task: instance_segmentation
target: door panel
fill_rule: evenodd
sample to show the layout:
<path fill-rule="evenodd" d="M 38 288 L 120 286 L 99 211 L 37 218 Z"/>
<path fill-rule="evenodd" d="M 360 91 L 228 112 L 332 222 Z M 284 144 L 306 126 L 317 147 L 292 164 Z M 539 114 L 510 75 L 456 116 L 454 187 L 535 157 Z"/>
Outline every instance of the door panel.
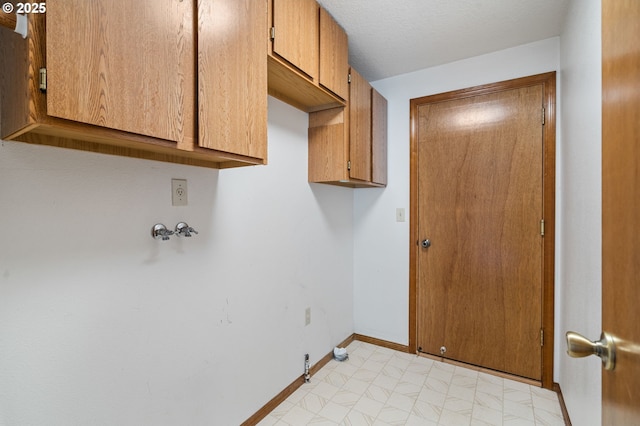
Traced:
<path fill-rule="evenodd" d="M 355 69 L 351 68 L 351 78 L 349 100 L 349 113 L 348 117 L 350 134 L 349 139 L 351 168 L 349 174 L 351 179 L 359 179 L 365 181 L 370 181 L 372 176 L 371 137 L 371 97 L 372 89 L 370 85 Z"/>
<path fill-rule="evenodd" d="M 543 216 L 542 187 L 543 130 L 541 116 L 543 97 L 542 84 L 489 94 L 419 105 L 417 134 L 418 154 L 418 231 L 420 238 L 429 238 L 432 244 L 428 249 L 419 249 L 417 256 L 417 342 L 422 351 L 439 356 L 444 345 L 447 358 L 541 381 L 542 276 L 543 252 L 540 222 Z"/>
<path fill-rule="evenodd" d="M 194 16 L 194 1 L 150 0 L 133 2 L 122 0 L 66 0 L 47 3 L 47 113 L 52 116 L 155 137 L 178 142 L 192 142 L 195 129 L 194 120 L 195 87 Z M 130 21 L 135 17 L 135 25 Z"/>
<path fill-rule="evenodd" d="M 602 0 L 603 120 L 602 126 L 603 184 L 603 260 L 603 330 L 615 336 L 617 349 L 615 370 L 603 372 L 603 387 L 602 391 L 603 425 L 640 425 L 640 325 L 637 312 L 640 302 L 640 48 L 638 42 L 640 38 L 640 1 Z"/>
<path fill-rule="evenodd" d="M 387 185 L 387 139 L 388 125 L 387 100 L 378 92 L 374 88 L 371 91 L 371 134 L 372 146 L 371 150 L 372 174 L 372 182 L 384 185 Z"/>
<path fill-rule="evenodd" d="M 273 7 L 273 18 L 276 35 L 273 45 L 273 51 L 313 79 L 317 78 L 319 70 L 319 7 L 315 0 L 274 0 Z"/>
<path fill-rule="evenodd" d="M 205 1 L 200 0 L 198 10 L 198 72 L 199 143 L 201 147 L 263 159 L 267 159 L 267 46 L 264 35 L 267 28 L 267 2 L 256 2 L 252 0 L 227 0 Z"/>
<path fill-rule="evenodd" d="M 349 72 L 348 53 L 348 38 L 346 33 L 330 15 L 325 9 L 320 8 L 320 33 L 319 84 L 332 91 L 343 99 L 347 101 L 349 92 L 348 76 Z"/>

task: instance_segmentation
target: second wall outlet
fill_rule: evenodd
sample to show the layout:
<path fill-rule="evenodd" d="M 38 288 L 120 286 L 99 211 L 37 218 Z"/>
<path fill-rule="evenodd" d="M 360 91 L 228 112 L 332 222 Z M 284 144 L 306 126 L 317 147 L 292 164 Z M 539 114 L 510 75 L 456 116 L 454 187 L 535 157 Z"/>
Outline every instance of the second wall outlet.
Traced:
<path fill-rule="evenodd" d="M 171 183 L 172 195 L 172 206 L 187 206 L 188 202 L 187 193 L 187 179 L 172 179 Z"/>
<path fill-rule="evenodd" d="M 305 326 L 310 325 L 311 321 L 311 308 L 309 307 L 307 307 L 305 311 Z"/>

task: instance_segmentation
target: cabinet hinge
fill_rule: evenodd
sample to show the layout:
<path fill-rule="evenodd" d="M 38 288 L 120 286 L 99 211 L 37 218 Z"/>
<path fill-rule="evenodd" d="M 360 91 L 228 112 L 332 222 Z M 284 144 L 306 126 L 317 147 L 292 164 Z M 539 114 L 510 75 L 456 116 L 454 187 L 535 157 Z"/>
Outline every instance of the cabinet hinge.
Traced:
<path fill-rule="evenodd" d="M 542 125 L 545 125 L 545 113 L 546 111 L 544 107 L 542 107 Z"/>
<path fill-rule="evenodd" d="M 275 27 L 271 27 L 270 32 L 270 36 L 271 40 L 275 40 Z"/>
<path fill-rule="evenodd" d="M 348 83 L 350 84 L 352 80 L 351 73 L 349 73 L 348 76 Z"/>
<path fill-rule="evenodd" d="M 350 172 L 351 168 L 351 162 L 350 159 L 347 163 L 347 170 L 349 170 Z"/>
<path fill-rule="evenodd" d="M 543 218 L 540 222 L 540 233 L 544 238 L 545 232 L 545 222 Z"/>
<path fill-rule="evenodd" d="M 541 327 L 540 332 L 540 346 L 544 346 L 544 331 Z"/>
<path fill-rule="evenodd" d="M 46 92 L 47 88 L 47 73 L 46 68 L 40 68 L 39 71 L 39 87 L 40 91 L 45 92 Z"/>

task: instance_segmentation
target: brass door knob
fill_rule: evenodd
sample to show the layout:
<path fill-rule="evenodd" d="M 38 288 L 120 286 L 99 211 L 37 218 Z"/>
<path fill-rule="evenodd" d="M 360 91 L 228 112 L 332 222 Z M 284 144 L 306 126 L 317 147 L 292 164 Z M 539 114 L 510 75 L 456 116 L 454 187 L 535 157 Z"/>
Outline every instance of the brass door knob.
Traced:
<path fill-rule="evenodd" d="M 567 354 L 572 357 L 577 358 L 595 355 L 601 358 L 603 365 L 606 370 L 613 370 L 615 367 L 615 343 L 613 337 L 609 334 L 605 332 L 602 333 L 599 341 L 591 341 L 585 337 L 575 332 L 570 331 L 566 333 L 567 347 Z"/>

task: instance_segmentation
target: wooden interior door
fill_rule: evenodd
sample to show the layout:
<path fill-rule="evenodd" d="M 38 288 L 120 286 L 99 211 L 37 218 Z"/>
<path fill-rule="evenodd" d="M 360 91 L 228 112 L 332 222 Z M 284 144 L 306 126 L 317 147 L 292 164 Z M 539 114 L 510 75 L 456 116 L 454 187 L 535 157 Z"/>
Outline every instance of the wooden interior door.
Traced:
<path fill-rule="evenodd" d="M 479 95 L 431 102 L 428 96 L 417 108 L 417 226 L 420 240 L 430 240 L 430 247 L 417 249 L 417 345 L 419 351 L 539 381 L 542 377 L 543 239 L 541 228 L 543 210 L 543 86 L 539 84 Z"/>
<path fill-rule="evenodd" d="M 46 20 L 47 114 L 56 117 L 145 135 L 178 142 L 192 143 L 195 131 L 195 67 L 194 2 L 177 0 L 146 0 L 133 2 L 126 0 L 60 0 L 47 3 Z"/>
<path fill-rule="evenodd" d="M 602 425 L 640 425 L 640 323 L 637 312 L 640 305 L 640 43 L 640 1 L 602 0 L 603 119 L 602 128 L 603 182 L 603 251 L 602 255 L 603 277 L 603 331 L 613 335 L 616 341 L 616 365 L 613 371 L 602 371 Z"/>

